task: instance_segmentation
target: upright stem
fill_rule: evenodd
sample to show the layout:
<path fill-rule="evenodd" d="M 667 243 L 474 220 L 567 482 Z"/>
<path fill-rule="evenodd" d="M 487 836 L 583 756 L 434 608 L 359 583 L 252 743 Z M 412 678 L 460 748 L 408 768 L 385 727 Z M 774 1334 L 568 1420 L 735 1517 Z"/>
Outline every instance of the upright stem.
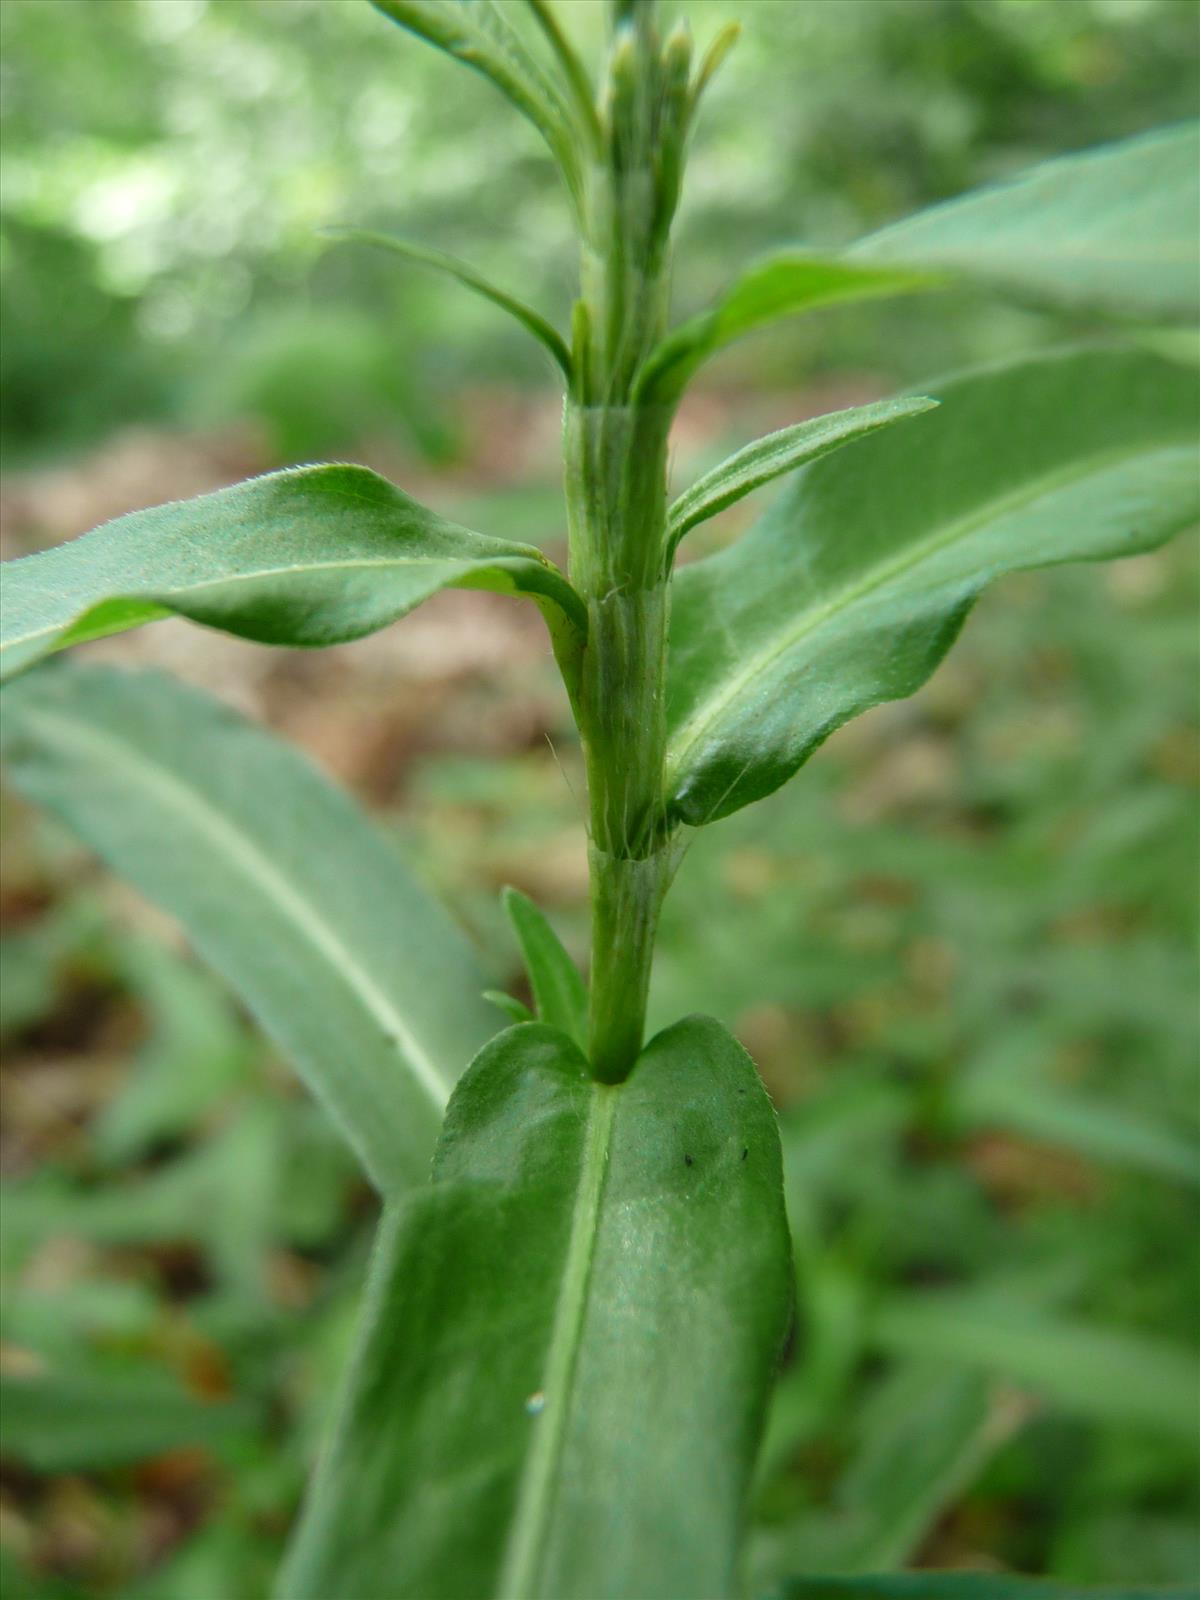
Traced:
<path fill-rule="evenodd" d="M 662 52 L 648 0 L 631 0 L 615 9 L 618 21 L 601 115 L 605 151 L 586 177 L 581 296 L 575 316 L 575 385 L 567 406 L 564 445 L 572 580 L 588 605 L 589 623 L 577 712 L 585 753 L 589 794 L 592 925 L 590 1052 L 593 1073 L 604 1082 L 627 1077 L 641 1048 L 654 938 L 673 858 L 673 832 L 664 815 L 665 679 L 669 594 L 665 557 L 668 409 L 633 400 L 636 371 L 665 331 L 669 269 L 669 227 L 677 193 L 683 125 L 675 122 L 679 80 L 686 82 L 690 45 L 676 38 Z"/>
<path fill-rule="evenodd" d="M 624 407 L 569 406 L 567 418 L 567 477 L 572 577 L 588 605 L 589 627 L 578 705 L 588 776 L 592 913 L 591 1060 L 596 1076 L 609 1083 L 626 1077 L 641 1047 L 654 936 L 670 869 L 671 833 L 662 816 L 662 778 L 665 737 L 664 690 L 669 593 L 661 565 L 665 526 L 665 416 Z"/>

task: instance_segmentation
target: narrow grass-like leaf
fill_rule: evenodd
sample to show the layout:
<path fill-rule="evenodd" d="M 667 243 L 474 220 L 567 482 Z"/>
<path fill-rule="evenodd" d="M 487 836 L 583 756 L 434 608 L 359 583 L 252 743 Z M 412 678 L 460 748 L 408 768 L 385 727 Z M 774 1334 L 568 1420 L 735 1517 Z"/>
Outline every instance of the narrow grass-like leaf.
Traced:
<path fill-rule="evenodd" d="M 41 1472 L 93 1470 L 133 1462 L 180 1449 L 213 1446 L 238 1434 L 245 1434 L 255 1426 L 254 1412 L 242 1404 L 209 1401 L 190 1393 L 165 1370 L 115 1371 L 107 1367 L 65 1370 L 54 1367 L 25 1375 L 7 1374 L 0 1378 L 0 1452 Z"/>
<path fill-rule="evenodd" d="M 748 1056 L 718 1023 L 691 1017 L 657 1036 L 625 1084 L 611 1088 L 589 1079 L 583 1057 L 564 1035 L 539 1023 L 510 1030 L 482 1051 L 451 1100 L 429 1191 L 397 1206 L 382 1227 L 361 1335 L 329 1446 L 278 1590 L 285 1600 L 326 1600 L 334 1594 L 428 1600 L 487 1595 L 499 1600 L 584 1600 L 635 1593 L 641 1600 L 730 1595 L 742 1506 L 768 1388 L 788 1317 L 791 1277 L 775 1117 Z"/>
<path fill-rule="evenodd" d="M 877 429 L 934 408 L 938 401 L 920 397 L 894 399 L 831 413 L 779 430 L 741 449 L 706 474 L 675 500 L 668 513 L 668 547 L 673 551 L 684 534 L 768 482 Z"/>
<path fill-rule="evenodd" d="M 570 383 L 573 359 L 563 339 L 548 321 L 531 308 L 491 283 L 467 264 L 444 252 L 371 230 L 339 226 L 322 230 L 323 236 L 341 242 L 365 244 L 388 251 L 404 259 L 444 273 L 510 314 L 547 349 Z"/>
<path fill-rule="evenodd" d="M 1067 1319 L 1047 1316 L 980 1293 L 929 1291 L 895 1296 L 880 1308 L 873 1335 L 876 1348 L 993 1373 L 1018 1382 L 1063 1409 L 1104 1421 L 1138 1425 L 1197 1446 L 1195 1419 L 1200 1400 L 1200 1362 L 1191 1352 L 1149 1335 L 1113 1330 Z"/>
<path fill-rule="evenodd" d="M 601 150 L 603 137 L 599 117 L 595 107 L 594 92 L 585 67 L 559 25 L 550 0 L 527 0 L 527 4 L 559 62 L 565 80 L 569 86 L 580 123 L 595 151 Z"/>
<path fill-rule="evenodd" d="M 26 797 L 60 816 L 108 865 L 180 920 L 199 952 L 223 975 L 331 1112 L 380 1189 L 393 1193 L 423 1179 L 451 1083 L 497 1024 L 480 993 L 486 982 L 462 936 L 410 877 L 398 856 L 351 801 L 290 748 L 205 696 L 161 676 L 59 665 L 9 686 L 4 695 L 3 746 L 12 782 Z"/>
<path fill-rule="evenodd" d="M 917 1362 L 903 1366 L 881 1384 L 852 1428 L 851 1462 L 832 1488 L 829 1505 L 783 1525 L 762 1529 L 752 1545 L 752 1567 L 762 1583 L 790 1571 L 859 1572 L 901 1566 L 1024 1417 L 1023 1407 L 1011 1395 L 1004 1399 L 992 1394 L 980 1373 Z"/>
<path fill-rule="evenodd" d="M 1196 1600 L 1196 1588 L 1131 1587 L 1126 1585 L 1082 1587 L 1007 1574 L 936 1571 L 923 1571 L 855 1577 L 798 1577 L 787 1580 L 764 1596 L 762 1600 Z"/>
<path fill-rule="evenodd" d="M 327 464 L 272 473 L 205 496 L 130 513 L 56 548 L 5 564 L 0 602 L 0 671 L 5 677 L 55 649 L 118 632 L 175 613 L 259 642 L 297 647 L 325 646 L 357 639 L 386 625 L 444 587 L 470 587 L 527 595 L 544 611 L 561 663 L 576 657 L 587 621 L 580 601 L 560 573 L 534 547 L 487 537 L 447 522 L 365 467 Z"/>
<path fill-rule="evenodd" d="M 587 1048 L 588 1000 L 586 987 L 578 969 L 541 910 L 526 896 L 510 886 L 503 893 L 504 907 L 519 940 L 535 1001 L 538 1019 L 564 1032 L 583 1050 Z"/>
<path fill-rule="evenodd" d="M 949 649 L 982 587 L 1003 573 L 1074 560 L 1112 557 L 1149 550 L 1200 516 L 1196 442 L 1200 389 L 1196 371 L 1144 353 L 1097 350 L 1056 354 L 971 374 L 938 386 L 941 408 L 804 467 L 759 524 L 732 548 L 680 571 L 673 599 L 668 699 L 667 797 L 677 816 L 696 825 L 718 818 L 776 789 L 844 721 L 876 704 L 910 694 L 923 683 Z"/>
<path fill-rule="evenodd" d="M 518 1024 L 537 1020 L 534 1014 L 523 1002 L 503 991 L 495 990 L 484 990 L 483 998 L 502 1012 L 508 1019 L 510 1023 Z"/>
<path fill-rule="evenodd" d="M 847 260 L 865 266 L 941 270 L 976 278 L 1000 288 L 1068 311 L 1091 310 L 1154 321 L 1191 324 L 1200 321 L 1200 123 L 1188 123 L 1049 162 L 1006 183 L 976 191 L 909 218 L 863 240 L 851 249 Z"/>
<path fill-rule="evenodd" d="M 1200 1147 L 1195 1138 L 1156 1123 L 1123 1107 L 1112 1106 L 1077 1092 L 1057 1089 L 1027 1073 L 1008 1074 L 990 1073 L 968 1080 L 957 1097 L 957 1108 L 972 1127 L 1009 1129 L 1032 1138 L 1078 1152 L 1090 1158 L 1174 1182 L 1200 1188 Z"/>

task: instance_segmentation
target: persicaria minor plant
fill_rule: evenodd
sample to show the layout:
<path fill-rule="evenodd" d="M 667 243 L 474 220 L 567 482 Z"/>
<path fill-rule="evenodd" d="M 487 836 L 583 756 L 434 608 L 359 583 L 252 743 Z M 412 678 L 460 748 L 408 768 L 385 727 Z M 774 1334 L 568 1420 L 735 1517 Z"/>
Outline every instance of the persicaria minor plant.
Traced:
<path fill-rule="evenodd" d="M 551 355 L 563 382 L 568 573 L 531 547 L 453 525 L 364 467 L 301 467 L 126 517 L 6 569 L 4 588 L 5 741 L 13 780 L 178 919 L 290 1057 L 351 1142 L 385 1203 L 355 1354 L 278 1589 L 289 1600 L 709 1600 L 739 1592 L 739 1545 L 750 1473 L 792 1306 L 792 1273 L 775 1117 L 748 1055 L 715 1019 L 690 1016 L 644 1043 L 646 1000 L 659 911 L 691 833 L 774 791 L 850 716 L 918 689 L 945 654 L 986 582 L 1018 569 L 1150 550 L 1197 517 L 1197 374 L 1126 336 L 964 374 L 908 396 L 808 420 L 750 444 L 670 501 L 667 448 L 678 402 L 702 362 L 746 332 L 838 301 L 931 292 L 965 279 L 1067 312 L 1159 325 L 1200 321 L 1198 131 L 1179 127 L 1049 165 L 886 229 L 838 255 L 787 247 L 749 265 L 708 310 L 671 325 L 672 222 L 703 92 L 736 38 L 724 30 L 697 60 L 686 24 L 660 37 L 653 0 L 613 0 L 608 54 L 596 88 L 548 0 L 522 0 L 528 22 L 484 0 L 373 0 L 381 14 L 487 77 L 540 132 L 559 170 L 581 243 L 579 293 L 566 331 L 438 251 L 375 235 L 362 237 L 450 274 L 515 316 Z M 274 739 L 196 693 L 156 676 L 60 664 L 26 675 L 48 653 L 174 613 L 270 645 L 314 647 L 364 637 L 449 585 L 530 598 L 543 613 L 586 757 L 592 922 L 591 980 L 585 984 L 536 906 L 513 892 L 506 898 L 528 967 L 537 1016 L 503 994 L 504 1032 L 470 950 L 349 800 Z M 679 544 L 697 524 L 784 473 L 791 481 L 763 519 L 729 549 L 676 570 Z M 850 1593 L 812 1576 L 777 1574 L 781 1596 Z M 985 1578 L 969 1594 L 1009 1592 Z"/>

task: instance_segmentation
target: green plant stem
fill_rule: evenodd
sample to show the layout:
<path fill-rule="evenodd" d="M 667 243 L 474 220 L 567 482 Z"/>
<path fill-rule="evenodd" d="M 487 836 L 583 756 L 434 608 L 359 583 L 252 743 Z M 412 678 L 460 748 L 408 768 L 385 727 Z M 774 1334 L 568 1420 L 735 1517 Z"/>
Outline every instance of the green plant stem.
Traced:
<path fill-rule="evenodd" d="M 683 127 L 661 128 L 667 74 L 649 0 L 634 7 L 615 5 L 612 53 L 601 99 L 602 158 L 585 171 L 580 300 L 575 309 L 571 396 L 567 407 L 564 442 L 571 578 L 587 607 L 588 629 L 574 705 L 583 743 L 588 777 L 592 930 L 589 1050 L 593 1074 L 606 1083 L 626 1078 L 642 1045 L 650 969 L 659 912 L 675 860 L 674 833 L 664 813 L 665 678 L 669 601 L 666 516 L 667 444 L 672 411 L 663 405 L 631 402 L 638 372 L 666 327 L 670 261 L 669 228 L 678 181 L 662 179 L 663 135 L 668 132 L 676 165 L 681 155 Z M 671 83 L 687 66 L 673 45 Z"/>
<path fill-rule="evenodd" d="M 589 1050 L 595 1075 L 603 1081 L 620 1081 L 630 1070 L 641 1046 L 654 937 L 673 858 L 673 837 L 661 811 L 666 709 L 664 695 L 669 592 L 664 567 L 667 414 L 659 410 L 569 406 L 565 426 L 572 577 L 587 603 L 589 628 L 581 675 L 578 708 L 588 774 L 593 943 Z"/>

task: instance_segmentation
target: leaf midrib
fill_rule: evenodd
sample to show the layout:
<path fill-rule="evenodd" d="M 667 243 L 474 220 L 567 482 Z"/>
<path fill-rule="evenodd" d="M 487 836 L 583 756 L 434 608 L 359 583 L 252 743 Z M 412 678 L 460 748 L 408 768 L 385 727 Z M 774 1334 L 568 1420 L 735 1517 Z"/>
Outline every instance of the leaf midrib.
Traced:
<path fill-rule="evenodd" d="M 972 514 L 960 518 L 913 545 L 902 554 L 869 569 L 864 577 L 837 590 L 827 601 L 802 613 L 796 625 L 769 646 L 752 655 L 747 665 L 724 681 L 719 691 L 705 699 L 682 724 L 668 751 L 664 765 L 664 793 L 673 798 L 689 753 L 755 678 L 768 671 L 775 661 L 834 616 L 992 520 L 1106 468 L 1154 451 L 1173 448 L 1176 441 L 1173 435 L 1152 446 L 1145 444 L 1093 453 L 1077 463 L 1041 477 L 1008 494 L 994 497 Z"/>
<path fill-rule="evenodd" d="M 448 564 L 470 570 L 485 568 L 504 561 L 523 560 L 550 575 L 550 571 L 519 550 L 510 555 L 499 554 L 469 559 L 451 556 L 399 557 L 348 559 L 267 566 L 187 583 L 165 585 L 159 590 L 135 590 L 117 591 L 86 603 L 67 619 L 25 633 L 10 635 L 0 647 L 0 653 L 69 628 L 95 607 L 118 600 L 143 601 L 147 604 L 170 604 L 169 598 L 261 579 L 316 572 L 415 566 L 424 567 Z"/>
<path fill-rule="evenodd" d="M 553 1514 L 593 1266 L 615 1112 L 620 1088 L 593 1082 L 583 1138 L 580 1167 L 563 1270 L 543 1371 L 544 1410 L 533 1420 L 533 1435 L 518 1492 L 516 1507 L 497 1588 L 497 1600 L 531 1600 L 541 1592 L 538 1582 Z"/>
<path fill-rule="evenodd" d="M 134 746 L 109 733 L 107 737 L 60 714 L 43 710 L 33 713 L 34 720 L 59 731 L 59 738 L 69 746 L 97 749 L 109 757 L 112 746 L 118 748 L 127 767 L 138 772 L 146 785 L 166 794 L 177 810 L 190 815 L 197 828 L 224 846 L 226 851 L 266 893 L 343 978 L 386 1033 L 398 1041 L 417 1080 L 429 1098 L 437 1115 L 443 1114 L 449 1092 L 437 1068 L 385 994 L 359 965 L 350 949 L 309 900 L 297 891 L 252 840 L 211 804 L 169 772 L 149 760 Z"/>

